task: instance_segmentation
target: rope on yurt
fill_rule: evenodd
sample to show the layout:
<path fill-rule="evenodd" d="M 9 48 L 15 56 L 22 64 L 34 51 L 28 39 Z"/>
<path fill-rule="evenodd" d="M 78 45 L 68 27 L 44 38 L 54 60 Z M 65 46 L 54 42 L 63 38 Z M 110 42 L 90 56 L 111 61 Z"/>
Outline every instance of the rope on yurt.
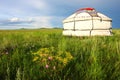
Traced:
<path fill-rule="evenodd" d="M 91 33 L 94 27 L 93 17 L 91 15 L 92 21 L 92 29 L 90 29 L 90 35 L 91 37 Z"/>
<path fill-rule="evenodd" d="M 73 31 L 76 31 L 75 26 L 75 19 L 78 14 L 77 12 L 76 15 L 74 17 L 74 27 Z"/>

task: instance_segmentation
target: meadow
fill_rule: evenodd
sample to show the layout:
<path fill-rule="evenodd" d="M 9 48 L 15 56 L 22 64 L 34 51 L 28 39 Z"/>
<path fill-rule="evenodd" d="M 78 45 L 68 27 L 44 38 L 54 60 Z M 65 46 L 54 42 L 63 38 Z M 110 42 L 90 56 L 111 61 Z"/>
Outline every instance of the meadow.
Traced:
<path fill-rule="evenodd" d="M 37 29 L 35 30 L 0 30 L 0 80 L 120 80 L 120 29 L 113 29 L 113 35 L 111 36 L 100 36 L 80 37 L 70 37 L 72 36 L 67 37 L 62 35 L 62 29 Z"/>

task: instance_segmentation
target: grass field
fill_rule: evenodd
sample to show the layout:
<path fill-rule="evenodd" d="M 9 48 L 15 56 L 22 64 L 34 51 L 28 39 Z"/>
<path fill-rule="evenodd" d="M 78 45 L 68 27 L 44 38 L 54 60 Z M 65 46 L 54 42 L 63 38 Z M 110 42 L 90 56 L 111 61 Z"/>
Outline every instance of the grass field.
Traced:
<path fill-rule="evenodd" d="M 40 29 L 38 30 L 0 30 L 0 80 L 120 80 L 120 30 L 118 29 L 113 29 L 113 36 L 106 36 L 76 37 L 68 37 L 62 36 L 62 29 Z"/>

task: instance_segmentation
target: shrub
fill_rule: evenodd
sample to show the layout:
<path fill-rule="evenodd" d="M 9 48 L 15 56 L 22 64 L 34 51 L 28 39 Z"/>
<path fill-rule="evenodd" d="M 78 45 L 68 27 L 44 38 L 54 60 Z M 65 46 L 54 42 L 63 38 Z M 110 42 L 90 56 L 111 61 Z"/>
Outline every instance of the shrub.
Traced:
<path fill-rule="evenodd" d="M 70 53 L 65 51 L 66 52 L 60 51 L 56 52 L 55 48 L 53 47 L 49 47 L 51 48 L 42 48 L 37 51 L 38 52 L 33 53 L 34 58 L 33 61 L 38 64 L 40 64 L 41 67 L 44 73 L 45 77 L 46 77 L 47 74 L 49 77 L 50 78 L 55 78 L 60 76 L 58 76 L 59 74 L 67 64 L 67 63 L 73 59 L 73 58 Z"/>

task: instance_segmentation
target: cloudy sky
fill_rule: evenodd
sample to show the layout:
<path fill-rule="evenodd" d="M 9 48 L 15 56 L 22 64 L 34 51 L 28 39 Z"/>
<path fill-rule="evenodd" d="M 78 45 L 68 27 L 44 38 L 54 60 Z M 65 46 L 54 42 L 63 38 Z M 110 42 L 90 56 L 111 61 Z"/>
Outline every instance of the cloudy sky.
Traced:
<path fill-rule="evenodd" d="M 98 11 L 108 16 L 113 19 L 113 24 L 112 22 L 113 28 L 120 28 L 120 7 L 120 0 L 0 0 L 0 29 L 10 29 L 27 28 L 33 28 L 50 27 L 61 27 L 62 29 L 62 20 L 64 19 L 75 12 L 77 10 L 80 8 L 87 7 L 92 7 L 96 9 Z"/>

